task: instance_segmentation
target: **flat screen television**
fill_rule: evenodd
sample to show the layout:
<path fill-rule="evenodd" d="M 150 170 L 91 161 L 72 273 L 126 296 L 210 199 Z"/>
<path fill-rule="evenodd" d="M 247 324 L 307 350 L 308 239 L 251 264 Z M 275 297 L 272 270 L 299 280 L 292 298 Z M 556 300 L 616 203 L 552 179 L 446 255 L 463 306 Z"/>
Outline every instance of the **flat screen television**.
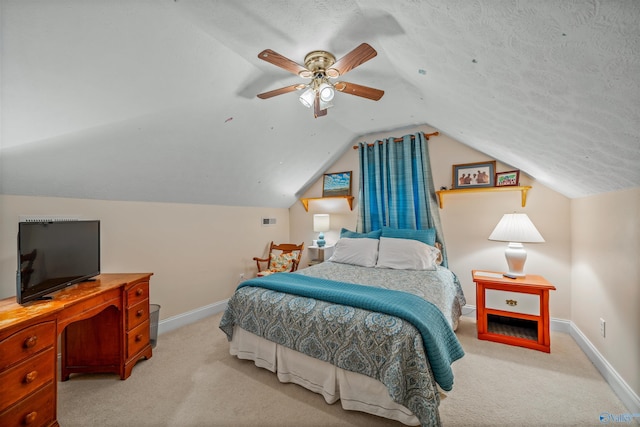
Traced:
<path fill-rule="evenodd" d="M 87 280 L 100 274 L 100 222 L 96 220 L 76 220 L 72 221 L 34 222 L 19 222 L 18 240 L 17 301 L 21 304 L 38 299 L 45 299 L 47 294 L 79 282 Z"/>

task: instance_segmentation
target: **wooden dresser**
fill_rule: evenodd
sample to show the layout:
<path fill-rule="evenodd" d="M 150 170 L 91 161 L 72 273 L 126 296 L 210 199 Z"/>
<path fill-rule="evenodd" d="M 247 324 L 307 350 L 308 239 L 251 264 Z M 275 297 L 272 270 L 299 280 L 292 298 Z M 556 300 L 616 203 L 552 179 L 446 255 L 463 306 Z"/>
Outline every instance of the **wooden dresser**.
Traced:
<path fill-rule="evenodd" d="M 56 380 L 57 338 L 61 333 L 61 380 L 67 380 L 72 373 L 109 372 L 118 374 L 123 380 L 129 377 L 136 362 L 143 358 L 151 358 L 152 352 L 149 337 L 149 281 L 152 273 L 133 274 L 102 274 L 93 281 L 80 283 L 51 294 L 52 300 L 36 301 L 23 305 L 17 304 L 15 297 L 0 300 L 0 400 L 0 426 L 57 426 L 56 414 L 57 398 Z"/>

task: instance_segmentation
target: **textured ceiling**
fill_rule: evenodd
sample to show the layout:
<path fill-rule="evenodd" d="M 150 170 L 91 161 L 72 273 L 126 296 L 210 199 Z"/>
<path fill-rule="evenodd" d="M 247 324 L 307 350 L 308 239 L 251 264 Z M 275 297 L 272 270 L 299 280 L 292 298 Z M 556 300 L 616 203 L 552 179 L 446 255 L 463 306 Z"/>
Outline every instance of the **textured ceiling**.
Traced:
<path fill-rule="evenodd" d="M 1 193 L 88 198 L 287 207 L 294 203 L 297 195 L 362 135 L 420 124 L 432 126 L 465 144 L 520 170 L 570 198 L 640 186 L 640 1 L 417 0 L 307 1 L 137 0 L 0 0 L 2 32 L 2 125 L 0 147 L 0 189 Z M 386 90 L 379 103 L 339 93 L 326 117 L 316 119 L 291 93 L 261 101 L 254 94 L 305 81 L 256 57 L 266 47 L 301 63 L 307 51 L 327 49 L 339 58 L 364 41 L 378 50 L 378 56 L 349 73 L 344 80 Z"/>

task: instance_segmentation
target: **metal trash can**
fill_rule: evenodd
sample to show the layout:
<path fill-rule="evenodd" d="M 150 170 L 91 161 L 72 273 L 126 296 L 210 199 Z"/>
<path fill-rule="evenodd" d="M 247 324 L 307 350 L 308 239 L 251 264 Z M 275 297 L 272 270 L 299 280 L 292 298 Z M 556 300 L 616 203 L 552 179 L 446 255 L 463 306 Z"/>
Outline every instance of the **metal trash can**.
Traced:
<path fill-rule="evenodd" d="M 150 328 L 150 341 L 152 348 L 156 347 L 158 331 L 159 313 L 161 306 L 157 304 L 150 304 L 149 308 Z"/>

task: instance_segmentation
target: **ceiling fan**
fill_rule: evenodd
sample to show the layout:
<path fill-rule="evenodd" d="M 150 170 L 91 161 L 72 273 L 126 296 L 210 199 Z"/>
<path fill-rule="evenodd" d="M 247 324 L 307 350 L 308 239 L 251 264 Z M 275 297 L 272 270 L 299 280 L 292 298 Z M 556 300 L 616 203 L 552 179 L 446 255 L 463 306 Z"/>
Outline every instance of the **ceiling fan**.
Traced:
<path fill-rule="evenodd" d="M 272 50 L 268 49 L 261 52 L 258 57 L 263 60 L 301 77 L 311 79 L 310 83 L 299 83 L 259 94 L 256 96 L 262 99 L 266 99 L 293 91 L 306 89 L 299 98 L 300 102 L 309 108 L 313 105 L 315 118 L 328 114 L 326 109 L 332 106 L 331 102 L 336 91 L 377 101 L 384 95 L 384 91 L 377 89 L 352 83 L 340 81 L 334 83 L 329 79 L 335 79 L 342 76 L 353 69 L 376 56 L 377 52 L 368 43 L 363 43 L 337 61 L 334 55 L 329 52 L 321 50 L 312 51 L 305 56 L 304 66 L 297 63 Z"/>

